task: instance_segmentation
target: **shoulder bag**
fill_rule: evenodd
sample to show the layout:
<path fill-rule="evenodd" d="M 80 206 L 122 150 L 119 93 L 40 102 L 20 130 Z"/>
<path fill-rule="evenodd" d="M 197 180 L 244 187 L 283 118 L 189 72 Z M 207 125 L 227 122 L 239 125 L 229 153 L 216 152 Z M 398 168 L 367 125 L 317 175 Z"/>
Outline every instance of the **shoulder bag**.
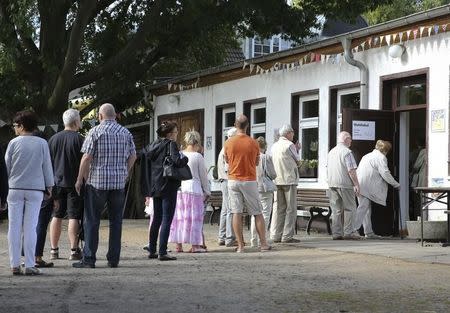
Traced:
<path fill-rule="evenodd" d="M 178 167 L 174 164 L 171 153 L 170 144 L 169 142 L 168 149 L 168 150 L 165 158 L 163 162 L 163 177 L 174 180 L 188 180 L 192 179 L 192 174 L 190 169 L 188 165 L 186 165 L 182 167 Z"/>

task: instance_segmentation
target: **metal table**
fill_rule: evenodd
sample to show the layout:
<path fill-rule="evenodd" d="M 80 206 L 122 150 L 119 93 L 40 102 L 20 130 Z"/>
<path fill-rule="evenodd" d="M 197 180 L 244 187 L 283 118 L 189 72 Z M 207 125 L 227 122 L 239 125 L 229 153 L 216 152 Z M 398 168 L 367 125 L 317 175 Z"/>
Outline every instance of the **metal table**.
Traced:
<path fill-rule="evenodd" d="M 450 212 L 450 203 L 449 199 L 450 193 L 450 186 L 446 187 L 414 187 L 415 192 L 420 193 L 421 199 L 421 244 L 423 247 L 423 231 L 424 211 L 430 211 L 429 206 L 433 203 L 437 202 L 447 205 L 447 210 L 443 211 L 447 214 L 447 241 L 441 246 L 445 247 L 450 246 L 450 220 L 449 216 Z"/>

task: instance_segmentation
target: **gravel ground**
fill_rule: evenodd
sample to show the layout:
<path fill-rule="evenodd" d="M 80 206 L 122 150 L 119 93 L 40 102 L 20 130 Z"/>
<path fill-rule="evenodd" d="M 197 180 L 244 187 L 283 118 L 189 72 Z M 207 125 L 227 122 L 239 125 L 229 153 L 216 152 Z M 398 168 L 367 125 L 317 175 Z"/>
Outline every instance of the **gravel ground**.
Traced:
<path fill-rule="evenodd" d="M 147 220 L 124 221 L 122 259 L 119 268 L 111 269 L 106 266 L 106 254 L 108 230 L 107 226 L 101 226 L 101 242 L 96 269 L 73 269 L 67 259 L 56 260 L 55 268 L 44 270 L 44 275 L 32 277 L 12 276 L 9 269 L 6 235 L 6 223 L 0 224 L 0 312 L 194 312 L 449 312 L 450 269 L 447 265 L 414 263 L 384 257 L 307 248 L 299 244 L 276 244 L 274 251 L 265 253 L 249 248 L 242 254 L 235 253 L 232 248 L 219 247 L 216 243 L 217 226 L 204 225 L 209 253 L 202 254 L 180 253 L 176 262 L 163 262 L 148 259 L 142 248 L 147 236 Z M 60 255 L 66 258 L 67 242 L 65 232 L 60 247 Z"/>

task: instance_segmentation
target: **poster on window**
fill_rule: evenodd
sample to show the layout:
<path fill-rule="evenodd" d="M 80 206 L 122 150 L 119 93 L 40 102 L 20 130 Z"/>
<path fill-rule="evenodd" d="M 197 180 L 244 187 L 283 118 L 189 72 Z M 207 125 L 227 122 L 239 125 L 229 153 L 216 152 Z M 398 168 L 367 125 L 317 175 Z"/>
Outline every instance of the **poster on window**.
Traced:
<path fill-rule="evenodd" d="M 438 110 L 431 110 L 431 131 L 434 132 L 445 132 L 445 111 L 444 109 L 440 109 Z"/>
<path fill-rule="evenodd" d="M 375 121 L 361 121 L 355 120 L 353 121 L 352 122 L 352 139 L 355 140 L 361 140 L 374 141 L 375 139 Z"/>

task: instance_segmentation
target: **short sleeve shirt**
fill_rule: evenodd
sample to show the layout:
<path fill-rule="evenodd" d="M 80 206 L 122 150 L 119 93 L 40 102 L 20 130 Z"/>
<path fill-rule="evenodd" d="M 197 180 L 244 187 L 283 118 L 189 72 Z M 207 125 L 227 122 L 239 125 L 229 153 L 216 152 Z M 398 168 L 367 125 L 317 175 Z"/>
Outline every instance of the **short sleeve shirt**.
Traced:
<path fill-rule="evenodd" d="M 259 148 L 256 140 L 246 135 L 239 134 L 230 138 L 225 142 L 224 149 L 224 153 L 228 162 L 228 180 L 249 181 L 256 181 L 256 161 L 259 156 Z"/>
<path fill-rule="evenodd" d="M 92 161 L 88 178 L 86 183 L 100 190 L 112 190 L 123 189 L 125 186 L 125 181 L 128 175 L 128 158 L 136 153 L 135 147 L 131 133 L 125 128 L 115 121 L 109 120 L 105 120 L 99 125 L 91 129 L 86 137 L 83 145 L 81 151 L 92 156 Z"/>

